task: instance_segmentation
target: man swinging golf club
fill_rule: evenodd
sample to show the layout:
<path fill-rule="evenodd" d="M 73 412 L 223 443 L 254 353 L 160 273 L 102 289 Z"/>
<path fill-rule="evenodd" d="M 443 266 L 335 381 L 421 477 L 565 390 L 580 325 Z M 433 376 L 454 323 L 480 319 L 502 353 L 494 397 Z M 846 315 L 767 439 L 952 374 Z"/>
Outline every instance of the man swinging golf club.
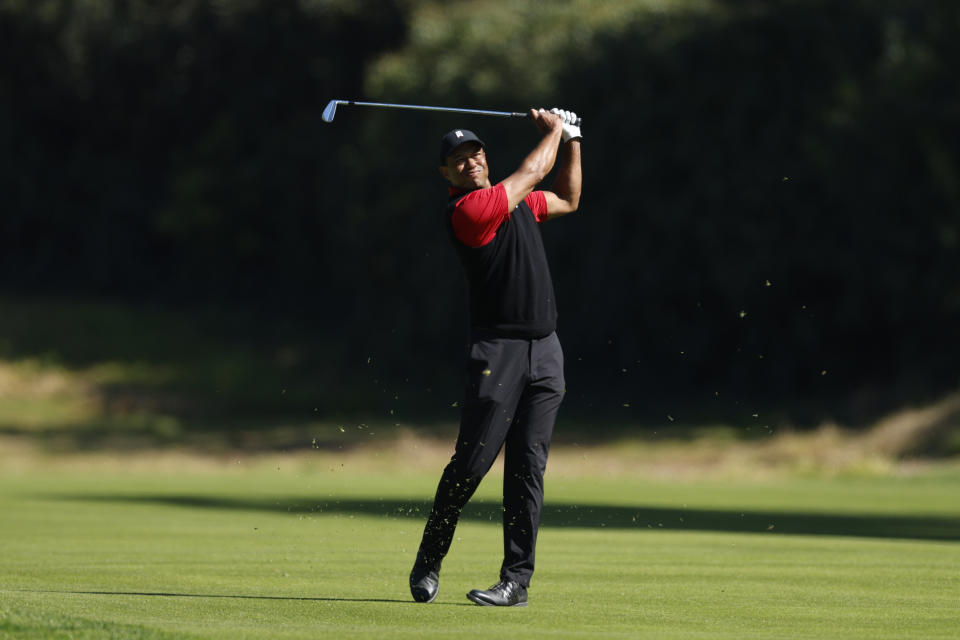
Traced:
<path fill-rule="evenodd" d="M 556 109 L 549 112 L 541 109 L 528 113 L 543 137 L 517 170 L 498 184 L 491 185 L 484 144 L 471 130 L 454 129 L 441 138 L 440 172 L 450 185 L 445 221 L 468 279 L 471 323 L 465 395 L 455 453 L 443 472 L 410 578 L 411 595 L 417 602 L 431 602 L 437 597 L 441 564 L 450 547 L 460 513 L 501 450 L 505 446 L 503 497 L 504 556 L 498 584 L 486 590 L 471 590 L 466 596 L 477 604 L 491 606 L 528 606 L 527 590 L 534 569 L 535 547 L 543 500 L 543 479 L 555 418 L 564 393 L 563 354 L 555 331 L 557 314 L 552 281 L 537 223 L 577 210 L 581 191 L 580 129 L 575 113 Z M 561 145 L 562 159 L 551 191 L 533 190 L 553 168 Z"/>

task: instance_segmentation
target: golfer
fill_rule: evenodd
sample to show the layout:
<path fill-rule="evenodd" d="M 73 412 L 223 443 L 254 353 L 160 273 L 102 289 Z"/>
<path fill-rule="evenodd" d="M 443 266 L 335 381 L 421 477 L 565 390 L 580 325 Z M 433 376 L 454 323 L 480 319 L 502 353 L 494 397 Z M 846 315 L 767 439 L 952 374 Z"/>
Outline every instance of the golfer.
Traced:
<path fill-rule="evenodd" d="M 535 547 L 543 500 L 543 479 L 554 422 L 565 390 L 562 349 L 555 331 L 557 315 L 553 285 L 537 223 L 577 210 L 581 191 L 580 129 L 574 113 L 557 109 L 530 111 L 530 116 L 543 138 L 512 175 L 492 186 L 483 142 L 471 131 L 456 128 L 441 138 L 440 173 L 450 184 L 445 221 L 468 279 L 471 329 L 459 434 L 452 458 L 443 472 L 410 578 L 411 595 L 417 602 L 432 602 L 438 594 L 441 563 L 449 549 L 461 512 L 504 445 L 503 522 L 504 553 L 499 582 L 487 590 L 471 590 L 466 596 L 476 604 L 492 606 L 528 606 L 527 590 L 534 570 Z M 553 168 L 561 145 L 562 158 L 552 191 L 533 191 Z"/>

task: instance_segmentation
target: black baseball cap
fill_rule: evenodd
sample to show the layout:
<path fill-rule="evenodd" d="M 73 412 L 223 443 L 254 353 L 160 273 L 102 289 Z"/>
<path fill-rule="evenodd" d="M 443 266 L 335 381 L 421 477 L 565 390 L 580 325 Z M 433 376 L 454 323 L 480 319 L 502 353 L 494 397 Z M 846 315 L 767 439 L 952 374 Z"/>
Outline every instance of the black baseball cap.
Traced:
<path fill-rule="evenodd" d="M 441 165 L 445 164 L 448 156 L 460 145 L 467 142 L 478 142 L 482 148 L 485 144 L 471 131 L 464 129 L 454 129 L 445 134 L 441 139 L 440 156 L 440 161 Z"/>

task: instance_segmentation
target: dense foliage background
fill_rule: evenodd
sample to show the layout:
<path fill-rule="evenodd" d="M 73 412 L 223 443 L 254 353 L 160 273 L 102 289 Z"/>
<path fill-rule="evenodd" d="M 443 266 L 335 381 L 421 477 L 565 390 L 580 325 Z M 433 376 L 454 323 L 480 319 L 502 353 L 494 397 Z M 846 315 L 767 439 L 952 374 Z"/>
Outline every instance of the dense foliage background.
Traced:
<path fill-rule="evenodd" d="M 282 364 L 291 378 L 320 383 L 301 392 L 303 411 L 405 411 L 407 417 L 441 415 L 457 397 L 466 315 L 462 277 L 439 218 L 446 191 L 434 165 L 439 136 L 451 127 L 472 127 L 486 140 L 494 178 L 506 177 L 538 139 L 528 122 L 343 107 L 332 125 L 321 122 L 322 108 L 333 98 L 519 110 L 531 106 L 568 107 L 583 116 L 585 189 L 579 214 L 543 226 L 557 285 L 568 370 L 567 416 L 600 416 L 596 424 L 708 420 L 750 423 L 754 416 L 804 426 L 829 418 L 860 425 L 893 408 L 934 399 L 958 387 L 960 302 L 960 93 L 955 66 L 960 57 L 960 5 L 953 1 L 829 0 L 625 2 L 591 0 L 438 2 L 433 0 L 0 0 L 0 293 L 15 298 L 62 297 L 173 309 L 221 309 L 222 330 L 252 342 L 289 342 Z M 66 361 L 96 356 L 56 343 L 7 338 L 0 357 L 52 352 Z"/>

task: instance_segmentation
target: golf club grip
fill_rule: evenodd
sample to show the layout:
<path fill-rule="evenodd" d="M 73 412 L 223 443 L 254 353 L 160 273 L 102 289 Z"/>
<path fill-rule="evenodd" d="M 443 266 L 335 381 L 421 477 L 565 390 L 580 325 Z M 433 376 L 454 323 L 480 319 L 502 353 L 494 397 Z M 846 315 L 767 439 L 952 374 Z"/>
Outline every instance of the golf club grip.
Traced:
<path fill-rule="evenodd" d="M 529 112 L 526 113 L 514 112 L 509 115 L 512 117 L 525 117 L 529 118 L 530 116 Z M 578 117 L 575 123 L 574 122 L 575 126 L 580 127 L 583 119 Z"/>

